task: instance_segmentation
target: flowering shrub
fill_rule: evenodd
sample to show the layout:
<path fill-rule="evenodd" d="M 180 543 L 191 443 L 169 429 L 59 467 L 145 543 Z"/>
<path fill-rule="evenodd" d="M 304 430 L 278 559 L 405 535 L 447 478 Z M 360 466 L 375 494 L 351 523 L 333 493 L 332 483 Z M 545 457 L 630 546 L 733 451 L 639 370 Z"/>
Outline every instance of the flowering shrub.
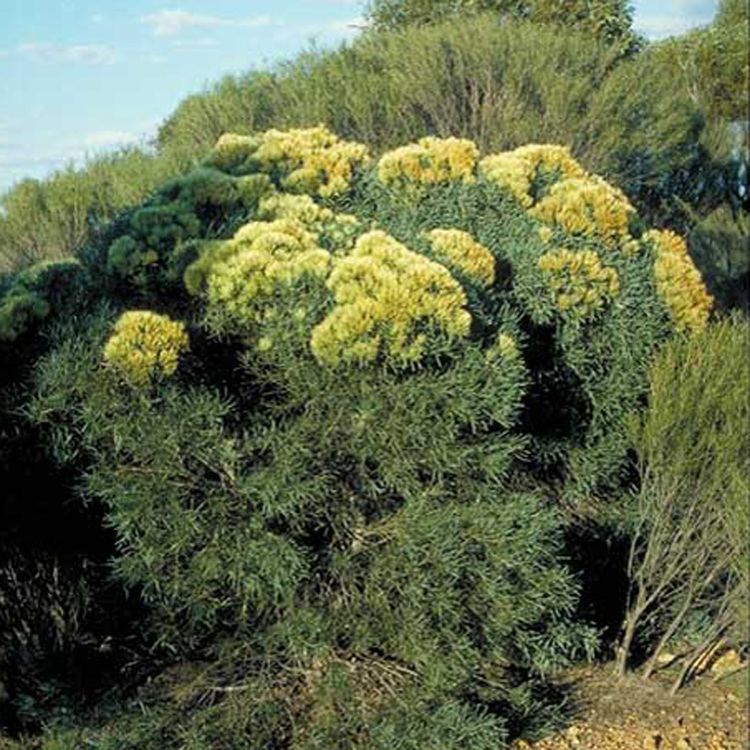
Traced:
<path fill-rule="evenodd" d="M 532 146 L 479 160 L 478 148 L 466 140 L 427 138 L 368 163 L 366 147 L 341 141 L 323 128 L 221 138 L 207 168 L 161 190 L 159 201 L 139 209 L 107 243 L 107 251 L 144 272 L 145 284 L 117 285 L 116 310 L 134 306 L 151 293 L 172 318 L 136 310 L 123 314 L 106 344 L 113 308 L 103 307 L 52 332 L 53 351 L 39 364 L 32 412 L 65 456 L 88 456 L 80 481 L 84 495 L 101 503 L 119 544 L 114 571 L 147 605 L 153 639 L 177 656 L 200 659 L 204 676 L 180 687 L 187 698 L 176 715 L 170 697 L 155 698 L 147 735 L 124 745 L 150 748 L 211 747 L 218 741 L 253 749 L 386 748 L 405 735 L 414 747 L 501 747 L 509 727 L 537 727 L 555 714 L 540 687 L 556 670 L 592 648 L 593 631 L 573 618 L 579 589 L 562 561 L 563 527 L 554 500 L 567 505 L 621 495 L 628 466 L 628 419 L 643 405 L 651 353 L 676 331 L 706 322 L 707 299 L 678 238 L 662 233 L 642 233 L 624 194 L 578 166 L 564 147 Z M 191 326 L 191 358 L 182 378 L 169 378 L 189 343 L 180 319 Z M 243 685 L 234 702 L 207 699 L 230 681 Z M 142 389 L 123 388 L 101 368 L 102 351 L 111 368 Z M 167 295 L 149 281 L 169 272 L 175 281 Z M 252 200 L 234 203 L 239 185 L 253 185 Z M 105 262 L 105 283 L 122 277 L 118 269 Z"/>
<path fill-rule="evenodd" d="M 104 360 L 135 385 L 146 385 L 158 377 L 173 375 L 177 369 L 180 355 L 189 348 L 189 340 L 183 324 L 149 311 L 130 311 L 123 314 L 116 323 L 113 334 L 104 348 Z"/>

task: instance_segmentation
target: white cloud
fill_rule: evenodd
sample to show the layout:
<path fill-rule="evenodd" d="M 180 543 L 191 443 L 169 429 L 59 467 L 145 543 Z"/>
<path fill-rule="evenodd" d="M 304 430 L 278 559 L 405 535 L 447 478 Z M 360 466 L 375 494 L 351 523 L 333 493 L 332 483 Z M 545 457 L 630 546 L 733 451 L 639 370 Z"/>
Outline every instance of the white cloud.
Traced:
<path fill-rule="evenodd" d="M 109 65 L 114 63 L 118 57 L 112 48 L 106 45 L 94 44 L 70 45 L 66 46 L 47 43 L 36 42 L 18 45 L 18 52 L 33 61 L 41 63 L 57 64 L 66 63 L 78 63 L 92 65 Z"/>
<path fill-rule="evenodd" d="M 139 20 L 152 28 L 153 35 L 161 37 L 176 36 L 189 29 L 203 29 L 225 27 L 234 27 L 255 28 L 270 25 L 272 22 L 270 17 L 266 15 L 237 19 L 232 19 L 202 14 L 198 14 L 180 10 L 165 10 L 143 15 Z"/>

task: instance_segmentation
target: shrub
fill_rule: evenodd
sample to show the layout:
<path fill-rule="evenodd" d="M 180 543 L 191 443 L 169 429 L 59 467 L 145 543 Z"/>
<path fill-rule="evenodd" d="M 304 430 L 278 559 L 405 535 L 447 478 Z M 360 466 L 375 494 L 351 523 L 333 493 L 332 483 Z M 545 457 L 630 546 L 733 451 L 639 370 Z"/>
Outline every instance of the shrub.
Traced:
<path fill-rule="evenodd" d="M 631 601 L 625 624 L 618 665 L 623 673 L 634 638 L 639 637 L 648 622 L 656 636 L 646 673 L 651 674 L 664 647 L 685 634 L 690 616 L 700 612 L 703 621 L 695 642 L 687 649 L 685 667 L 675 684 L 677 690 L 721 639 L 731 634 L 744 641 L 747 637 L 747 595 L 748 461 L 750 411 L 747 398 L 749 379 L 747 365 L 750 341 L 747 321 L 737 317 L 712 325 L 691 338 L 679 338 L 664 347 L 652 366 L 649 408 L 642 420 L 634 422 L 633 437 L 638 456 L 641 481 L 629 568 L 632 582 Z"/>
<path fill-rule="evenodd" d="M 185 170 L 190 161 L 170 155 L 155 156 L 138 149 L 125 149 L 117 153 L 90 160 L 79 171 L 69 167 L 55 173 L 46 180 L 23 180 L 0 198 L 0 272 L 14 271 L 37 262 L 62 259 L 72 255 L 123 209 L 139 203 L 157 186 L 175 174 Z"/>
<path fill-rule="evenodd" d="M 374 164 L 360 158 L 366 150 L 319 129 L 219 139 L 204 187 L 205 169 L 163 189 L 121 229 L 147 237 L 162 269 L 182 258 L 185 290 L 166 294 L 147 289 L 157 310 L 80 316 L 52 332 L 52 351 L 38 362 L 29 414 L 45 433 L 59 461 L 78 467 L 82 496 L 102 504 L 119 543 L 114 573 L 149 606 L 152 639 L 184 660 L 203 660 L 206 669 L 146 698 L 149 719 L 124 711 L 111 727 L 91 727 L 91 742 L 107 748 L 112 736 L 131 736 L 138 747 L 223 746 L 311 748 L 405 746 L 492 747 L 511 733 L 530 732 L 556 716 L 542 689 L 557 669 L 592 648 L 592 631 L 574 619 L 578 587 L 562 560 L 562 519 L 552 500 L 581 501 L 617 487 L 627 466 L 627 418 L 645 394 L 649 356 L 676 328 L 673 298 L 659 287 L 659 238 L 642 231 L 624 197 L 556 147 L 536 147 L 487 157 L 511 168 L 482 170 L 477 147 L 465 141 L 436 139 L 398 150 Z M 230 219 L 232 188 L 245 179 L 263 185 L 264 193 Z M 172 231 L 175 212 L 184 207 L 197 221 L 187 260 L 182 236 Z M 134 282 L 119 293 L 125 308 L 144 299 L 144 287 Z M 688 287 L 685 298 L 701 310 L 689 319 L 700 329 L 707 307 Z M 208 187 L 216 217 L 208 222 L 199 199 Z M 294 177 L 310 159 L 318 166 L 308 180 Z M 558 196 L 587 196 L 544 210 Z M 189 351 L 180 320 L 191 330 Z"/>
<path fill-rule="evenodd" d="M 32 266 L 10 278 L 6 288 L 0 297 L 0 341 L 12 342 L 40 321 L 45 319 L 56 308 L 60 307 L 67 298 L 75 297 L 83 273 L 80 265 L 75 259 L 60 261 L 45 261 Z"/>
<path fill-rule="evenodd" d="M 696 224 L 688 236 L 690 251 L 704 273 L 710 290 L 725 309 L 738 308 L 747 308 L 750 303 L 750 258 L 747 251 L 750 234 L 750 215 L 744 210 L 732 210 L 729 205 L 724 204 Z"/>

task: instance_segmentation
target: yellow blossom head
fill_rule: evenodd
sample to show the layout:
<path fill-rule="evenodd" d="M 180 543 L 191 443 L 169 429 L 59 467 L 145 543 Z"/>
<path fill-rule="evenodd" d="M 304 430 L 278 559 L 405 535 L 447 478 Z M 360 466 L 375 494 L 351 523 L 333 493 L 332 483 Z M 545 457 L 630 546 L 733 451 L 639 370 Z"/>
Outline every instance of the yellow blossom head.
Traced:
<path fill-rule="evenodd" d="M 562 312 L 580 318 L 586 318 L 603 306 L 606 301 L 618 295 L 620 290 L 619 278 L 615 269 L 603 266 L 597 253 L 590 251 L 572 251 L 565 249 L 556 249 L 545 254 L 538 260 L 538 265 L 553 296 L 557 308 Z"/>
<path fill-rule="evenodd" d="M 586 172 L 572 157 L 568 148 L 564 146 L 545 144 L 530 144 L 511 151 L 490 155 L 481 160 L 479 167 L 480 173 L 488 180 L 504 187 L 526 208 L 532 206 L 534 202 L 532 187 L 538 178 L 544 177 L 553 181 L 566 178 L 583 178 Z"/>
<path fill-rule="evenodd" d="M 552 186 L 547 194 L 531 209 L 530 213 L 552 227 L 558 227 L 571 234 L 597 238 L 612 246 L 625 242 L 629 239 L 629 222 L 636 212 L 623 192 L 598 177 L 592 177 L 563 179 Z"/>
<path fill-rule="evenodd" d="M 104 360 L 134 385 L 141 386 L 148 384 L 158 377 L 172 375 L 176 371 L 180 355 L 189 349 L 189 339 L 182 323 L 152 312 L 135 310 L 124 313 L 117 321 L 113 332 L 104 349 Z"/>
<path fill-rule="evenodd" d="M 345 362 L 359 363 L 372 362 L 382 354 L 388 362 L 399 365 L 416 362 L 422 357 L 432 336 L 436 334 L 450 338 L 468 335 L 471 318 L 465 307 L 467 301 L 463 289 L 444 266 L 410 250 L 382 231 L 373 231 L 361 236 L 351 254 L 336 261 L 327 285 L 333 294 L 336 304 L 335 308 L 313 331 L 311 341 L 312 352 L 320 362 L 333 365 Z"/>
<path fill-rule="evenodd" d="M 643 235 L 643 240 L 653 245 L 655 250 L 654 271 L 657 291 L 669 311 L 676 329 L 680 331 L 690 332 L 702 330 L 708 321 L 713 304 L 713 299 L 706 289 L 700 273 L 689 256 L 684 238 L 669 230 L 650 230 Z"/>
<path fill-rule="evenodd" d="M 259 217 L 266 219 L 284 219 L 298 222 L 329 250 L 338 251 L 351 249 L 357 236 L 362 232 L 362 226 L 359 220 L 353 215 L 333 212 L 330 208 L 318 205 L 311 196 L 302 194 L 275 193 L 260 201 Z"/>
<path fill-rule="evenodd" d="M 495 279 L 495 259 L 491 252 L 483 245 L 476 241 L 469 233 L 455 229 L 435 229 L 426 233 L 434 252 L 438 259 L 449 267 L 460 271 L 473 280 L 484 286 L 491 286 Z"/>
<path fill-rule="evenodd" d="M 380 181 L 385 184 L 425 185 L 454 182 L 473 182 L 479 154 L 477 146 L 469 139 L 425 137 L 415 143 L 390 151 L 383 155 L 378 164 L 378 176 Z"/>
<path fill-rule="evenodd" d="M 312 128 L 283 131 L 271 129 L 260 136 L 260 145 L 254 155 L 264 171 L 279 170 L 282 174 L 282 182 L 287 188 L 296 192 L 315 194 L 325 197 L 333 197 L 345 193 L 349 188 L 355 168 L 365 165 L 369 160 L 369 150 L 362 144 L 340 140 L 324 126 Z"/>
<path fill-rule="evenodd" d="M 254 154 L 260 143 L 259 137 L 226 133 L 219 138 L 214 147 L 210 158 L 212 164 L 220 169 L 230 169 L 242 163 Z"/>
<path fill-rule="evenodd" d="M 207 283 L 207 293 L 209 302 L 230 316 L 246 323 L 260 322 L 264 313 L 263 306 L 280 286 L 287 286 L 303 278 L 315 277 L 323 278 L 327 275 L 330 264 L 330 254 L 316 244 L 315 237 L 296 219 L 279 219 L 271 222 L 251 222 L 240 228 L 228 243 L 234 251 L 211 268 Z"/>

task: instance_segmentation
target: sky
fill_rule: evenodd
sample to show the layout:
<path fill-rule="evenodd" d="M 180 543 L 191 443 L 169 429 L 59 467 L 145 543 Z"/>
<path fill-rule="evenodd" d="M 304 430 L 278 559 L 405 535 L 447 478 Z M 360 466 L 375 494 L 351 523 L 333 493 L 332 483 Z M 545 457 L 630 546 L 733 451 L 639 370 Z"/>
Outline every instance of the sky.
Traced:
<path fill-rule="evenodd" d="M 201 90 L 225 74 L 260 68 L 290 57 L 314 40 L 320 47 L 333 46 L 354 38 L 363 24 L 363 2 L 353 0 L 179 0 L 173 5 L 157 0 L 0 0 L 0 193 L 24 177 L 40 178 L 70 163 L 81 164 L 86 157 L 128 144 L 146 143 L 161 122 L 186 95 Z M 635 0 L 635 28 L 651 39 L 662 38 L 710 22 L 719 0 Z"/>

